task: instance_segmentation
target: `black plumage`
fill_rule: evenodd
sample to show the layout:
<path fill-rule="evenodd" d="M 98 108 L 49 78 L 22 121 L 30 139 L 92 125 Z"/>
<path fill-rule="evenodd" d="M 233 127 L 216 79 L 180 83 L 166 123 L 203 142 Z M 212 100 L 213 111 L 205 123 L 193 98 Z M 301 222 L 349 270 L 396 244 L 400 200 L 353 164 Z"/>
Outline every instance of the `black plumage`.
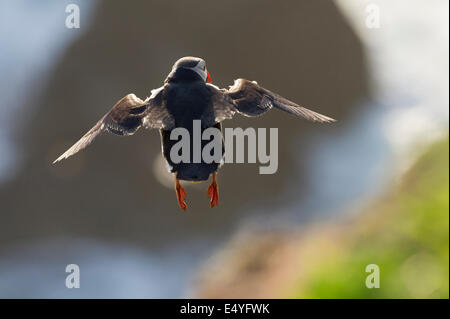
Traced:
<path fill-rule="evenodd" d="M 177 174 L 177 178 L 181 180 L 194 181 L 200 181 L 207 180 L 210 174 L 216 171 L 219 165 L 218 163 L 205 163 L 202 159 L 200 163 L 194 163 L 193 156 L 192 146 L 194 142 L 193 125 L 194 120 L 202 120 L 201 133 L 209 127 L 214 126 L 220 128 L 220 123 L 207 123 L 201 119 L 204 113 L 213 112 L 213 106 L 210 92 L 206 84 L 201 78 L 191 80 L 189 76 L 187 81 L 182 81 L 176 77 L 168 80 L 164 87 L 163 100 L 165 101 L 167 110 L 175 120 L 175 127 L 181 127 L 187 129 L 190 134 L 190 143 L 191 147 L 190 158 L 190 163 L 182 163 L 174 164 L 170 158 L 170 151 L 172 147 L 179 140 L 170 140 L 170 136 L 171 130 L 161 129 L 161 135 L 163 154 L 170 167 L 172 172 Z M 202 149 L 208 141 L 201 140 Z"/>
<path fill-rule="evenodd" d="M 201 132 L 210 127 L 221 129 L 220 122 L 226 119 L 230 119 L 237 113 L 247 116 L 260 116 L 274 107 L 306 119 L 319 122 L 333 122 L 333 119 L 300 106 L 260 86 L 256 82 L 243 79 L 239 79 L 228 89 L 221 89 L 211 84 L 211 80 L 204 60 L 196 57 L 185 57 L 178 60 L 173 66 L 162 87 L 152 90 L 152 95 L 143 101 L 133 94 L 129 94 L 117 102 L 109 112 L 90 130 L 77 142 L 58 158 L 55 162 L 59 161 L 73 155 L 91 143 L 101 132 L 106 131 L 120 135 L 131 135 L 142 126 L 146 128 L 156 128 L 160 130 L 163 155 L 169 165 L 171 172 L 175 174 L 175 186 L 178 202 L 182 209 L 186 209 L 188 205 L 184 201 L 186 194 L 178 180 L 197 181 L 207 180 L 212 173 L 213 181 L 208 190 L 208 194 L 211 198 L 210 204 L 213 208 L 218 202 L 218 188 L 216 180 L 216 172 L 219 167 L 219 163 L 205 163 L 202 158 L 199 163 L 193 163 L 191 150 L 191 163 L 174 163 L 170 158 L 170 150 L 177 141 L 170 139 L 170 134 L 173 129 L 180 127 L 187 129 L 190 133 L 192 147 L 193 142 L 192 138 L 193 120 L 201 120 Z M 202 141 L 202 147 L 209 141 Z M 222 147 L 222 157 L 225 152 Z"/>

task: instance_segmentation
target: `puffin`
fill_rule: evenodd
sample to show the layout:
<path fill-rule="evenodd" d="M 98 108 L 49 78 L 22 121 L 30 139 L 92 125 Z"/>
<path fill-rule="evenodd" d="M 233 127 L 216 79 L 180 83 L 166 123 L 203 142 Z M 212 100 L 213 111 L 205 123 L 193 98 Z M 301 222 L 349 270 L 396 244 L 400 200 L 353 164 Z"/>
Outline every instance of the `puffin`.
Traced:
<path fill-rule="evenodd" d="M 53 162 L 54 164 L 75 154 L 89 145 L 104 131 L 123 136 L 133 135 L 139 128 L 154 129 L 159 129 L 161 139 L 162 153 L 174 178 L 174 186 L 178 205 L 183 210 L 187 209 L 186 199 L 187 194 L 180 181 L 198 182 L 207 181 L 211 176 L 211 182 L 207 190 L 207 194 L 210 198 L 209 202 L 211 209 L 219 204 L 219 193 L 217 177 L 217 172 L 223 161 L 208 163 L 202 160 L 195 162 L 191 161 L 174 163 L 171 159 L 170 153 L 177 140 L 171 140 L 171 132 L 177 128 L 183 128 L 192 133 L 194 120 L 200 121 L 202 134 L 206 129 L 213 127 L 221 131 L 221 122 L 238 114 L 249 117 L 260 116 L 273 108 L 278 109 L 307 120 L 324 123 L 335 122 L 333 118 L 312 111 L 260 86 L 257 82 L 239 78 L 227 89 L 222 89 L 212 84 L 212 79 L 207 69 L 205 60 L 201 58 L 188 56 L 176 61 L 161 87 L 151 90 L 151 95 L 144 100 L 131 93 L 121 99 L 84 135 L 72 146 Z M 201 141 L 201 147 L 205 147 L 205 141 Z M 224 155 L 224 149 L 222 145 L 222 159 Z"/>

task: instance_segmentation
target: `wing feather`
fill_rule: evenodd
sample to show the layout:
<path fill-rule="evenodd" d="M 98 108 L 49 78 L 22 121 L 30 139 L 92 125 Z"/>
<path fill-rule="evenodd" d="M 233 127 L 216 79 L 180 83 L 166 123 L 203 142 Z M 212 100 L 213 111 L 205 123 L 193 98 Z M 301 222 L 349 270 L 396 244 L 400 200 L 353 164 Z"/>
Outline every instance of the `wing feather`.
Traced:
<path fill-rule="evenodd" d="M 209 85 L 213 96 L 214 110 L 215 115 L 214 120 L 217 122 L 231 118 L 235 113 L 239 113 L 245 116 L 259 116 L 265 113 L 274 107 L 297 116 L 311 121 L 329 123 L 336 121 L 330 117 L 315 112 L 299 105 L 258 85 L 256 82 L 243 79 L 237 79 L 234 83 L 228 90 L 222 89 Z"/>
<path fill-rule="evenodd" d="M 115 104 L 108 113 L 103 116 L 87 133 L 65 152 L 52 163 L 56 163 L 75 154 L 89 145 L 104 131 L 108 131 L 117 135 L 133 135 L 143 124 L 145 128 L 168 128 L 172 127 L 174 122 L 171 116 L 163 105 L 161 95 L 162 95 L 163 87 L 152 91 L 152 95 L 145 100 L 140 99 L 134 94 L 129 94 L 124 97 Z"/>
<path fill-rule="evenodd" d="M 93 140 L 103 131 L 103 127 L 104 125 L 102 122 L 103 119 L 98 122 L 81 138 L 73 145 L 66 151 L 56 159 L 53 163 L 54 164 L 73 155 L 86 147 L 93 142 Z"/>

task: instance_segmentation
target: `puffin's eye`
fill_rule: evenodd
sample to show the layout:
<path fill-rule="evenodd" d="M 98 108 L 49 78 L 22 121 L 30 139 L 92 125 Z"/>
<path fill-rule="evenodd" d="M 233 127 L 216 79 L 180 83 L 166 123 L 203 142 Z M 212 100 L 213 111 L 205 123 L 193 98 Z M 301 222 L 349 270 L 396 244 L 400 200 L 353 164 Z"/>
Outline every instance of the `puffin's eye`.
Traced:
<path fill-rule="evenodd" d="M 202 70 L 205 71 L 206 69 L 206 65 L 203 65 Z"/>

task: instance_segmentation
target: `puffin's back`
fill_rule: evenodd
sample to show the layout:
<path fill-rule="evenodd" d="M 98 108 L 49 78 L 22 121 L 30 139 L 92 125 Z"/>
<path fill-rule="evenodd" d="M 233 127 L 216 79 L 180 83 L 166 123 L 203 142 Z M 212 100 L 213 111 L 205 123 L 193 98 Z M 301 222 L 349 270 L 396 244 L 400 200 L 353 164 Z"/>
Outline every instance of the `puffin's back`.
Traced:
<path fill-rule="evenodd" d="M 174 119 L 176 128 L 181 127 L 187 129 L 190 134 L 190 163 L 173 163 L 170 158 L 170 153 L 171 149 L 181 138 L 177 140 L 170 140 L 170 136 L 171 130 L 160 130 L 163 155 L 169 165 L 170 171 L 177 174 L 177 178 L 181 180 L 194 181 L 200 181 L 207 180 L 210 174 L 216 171 L 219 167 L 219 163 L 205 163 L 202 158 L 200 163 L 193 163 L 193 148 L 192 148 L 194 136 L 193 131 L 193 126 L 194 120 L 201 120 L 203 115 L 208 112 L 212 112 L 212 106 L 211 94 L 204 82 L 170 83 L 166 84 L 164 95 L 165 106 Z M 208 127 L 205 122 L 201 122 L 201 135 Z M 201 150 L 209 142 L 208 140 L 201 140 Z M 221 130 L 221 124 L 218 123 L 212 126 Z M 222 157 L 224 153 L 224 147 L 222 142 Z"/>

